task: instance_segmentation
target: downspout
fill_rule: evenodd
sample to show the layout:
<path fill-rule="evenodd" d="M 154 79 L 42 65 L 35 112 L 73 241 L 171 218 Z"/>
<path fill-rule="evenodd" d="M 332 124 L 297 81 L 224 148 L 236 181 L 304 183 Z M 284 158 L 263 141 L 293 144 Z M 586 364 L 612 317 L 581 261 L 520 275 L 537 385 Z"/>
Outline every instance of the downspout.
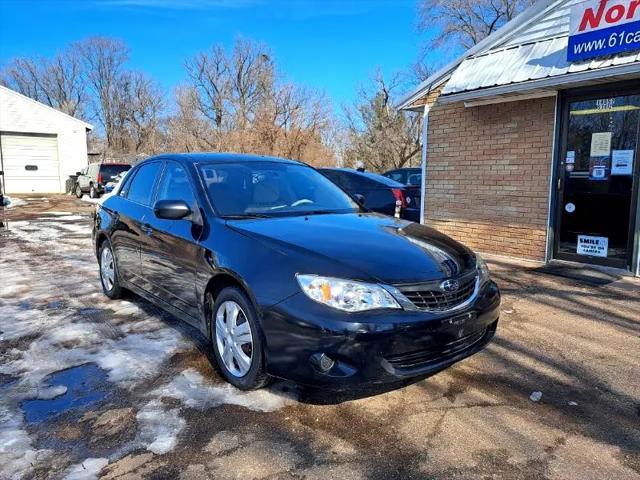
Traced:
<path fill-rule="evenodd" d="M 4 194 L 6 193 L 5 189 L 4 174 L 4 164 L 2 152 L 2 136 L 0 133 L 0 207 L 4 207 Z"/>
<path fill-rule="evenodd" d="M 421 172 L 422 176 L 421 189 L 421 196 L 420 219 L 421 224 L 425 224 L 425 215 L 426 211 L 425 204 L 426 199 L 427 161 L 428 139 L 429 116 L 430 106 L 429 104 L 425 104 L 423 113 L 422 136 Z"/>

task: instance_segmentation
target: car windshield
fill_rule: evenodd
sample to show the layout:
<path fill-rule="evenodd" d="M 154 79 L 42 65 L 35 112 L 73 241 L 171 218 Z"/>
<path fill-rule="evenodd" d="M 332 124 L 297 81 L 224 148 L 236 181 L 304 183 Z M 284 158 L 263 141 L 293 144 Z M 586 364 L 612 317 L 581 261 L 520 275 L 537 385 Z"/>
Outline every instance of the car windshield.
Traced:
<path fill-rule="evenodd" d="M 332 213 L 350 213 L 358 211 L 359 207 L 340 189 L 323 175 L 311 168 L 303 165 L 274 162 L 258 161 L 237 163 L 212 163 L 200 165 L 200 172 L 208 194 L 218 213 L 224 217 L 247 217 L 305 215 Z"/>

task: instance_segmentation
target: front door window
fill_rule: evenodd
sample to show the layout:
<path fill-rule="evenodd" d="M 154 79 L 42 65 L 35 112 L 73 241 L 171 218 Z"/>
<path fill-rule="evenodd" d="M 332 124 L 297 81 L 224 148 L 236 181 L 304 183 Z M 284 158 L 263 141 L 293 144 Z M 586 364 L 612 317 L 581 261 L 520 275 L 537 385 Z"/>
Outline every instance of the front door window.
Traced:
<path fill-rule="evenodd" d="M 625 95 L 567 102 L 565 114 L 565 140 L 560 163 L 559 224 L 555 253 L 557 258 L 613 266 L 621 268 L 630 268 L 633 242 L 634 198 L 634 180 L 637 176 L 640 129 L 640 95 Z"/>

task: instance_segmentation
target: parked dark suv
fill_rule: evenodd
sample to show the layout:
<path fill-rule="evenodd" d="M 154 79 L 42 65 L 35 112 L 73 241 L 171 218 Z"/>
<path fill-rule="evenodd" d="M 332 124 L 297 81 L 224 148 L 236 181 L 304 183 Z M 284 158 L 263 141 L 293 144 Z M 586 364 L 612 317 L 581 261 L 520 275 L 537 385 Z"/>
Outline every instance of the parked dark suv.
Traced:
<path fill-rule="evenodd" d="M 323 168 L 318 170 L 352 196 L 357 195 L 362 197 L 364 207 L 371 210 L 388 215 L 394 216 L 397 202 L 400 202 L 400 214 L 401 218 L 420 223 L 420 189 L 410 187 L 381 175 L 344 168 Z"/>
<path fill-rule="evenodd" d="M 210 340 L 219 369 L 229 382 L 242 389 L 259 388 L 272 376 L 339 390 L 365 384 L 392 383 L 433 373 L 481 350 L 492 339 L 498 322 L 500 294 L 481 258 L 459 243 L 426 226 L 375 213 L 365 212 L 342 190 L 315 169 L 295 161 L 266 157 L 229 154 L 185 154 L 156 156 L 137 164 L 111 195 L 97 205 L 93 234 L 103 290 L 109 298 L 117 298 L 127 288 L 195 326 Z"/>
<path fill-rule="evenodd" d="M 119 175 L 120 173 L 128 171 L 132 165 L 116 163 L 96 163 L 88 166 L 81 172 L 77 172 L 78 175 L 74 192 L 79 199 L 84 193 L 88 193 L 91 198 L 97 198 L 105 192 L 105 185 Z"/>

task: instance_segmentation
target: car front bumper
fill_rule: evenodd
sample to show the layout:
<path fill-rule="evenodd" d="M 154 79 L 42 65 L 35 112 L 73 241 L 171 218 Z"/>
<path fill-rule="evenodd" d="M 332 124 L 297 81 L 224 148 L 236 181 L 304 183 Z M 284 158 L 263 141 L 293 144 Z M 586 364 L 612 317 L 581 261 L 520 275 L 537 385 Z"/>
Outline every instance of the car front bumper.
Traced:
<path fill-rule="evenodd" d="M 450 313 L 438 313 L 419 311 L 391 310 L 350 314 L 337 311 L 312 301 L 301 292 L 263 312 L 262 325 L 265 333 L 267 362 L 267 370 L 271 375 L 304 384 L 342 390 L 354 387 L 398 382 L 435 373 L 479 351 L 494 337 L 499 316 L 500 294 L 496 285 L 491 281 L 484 284 L 473 301 L 463 309 Z M 322 355 L 329 357 L 324 366 L 333 364 L 328 370 L 323 369 L 318 360 Z"/>

